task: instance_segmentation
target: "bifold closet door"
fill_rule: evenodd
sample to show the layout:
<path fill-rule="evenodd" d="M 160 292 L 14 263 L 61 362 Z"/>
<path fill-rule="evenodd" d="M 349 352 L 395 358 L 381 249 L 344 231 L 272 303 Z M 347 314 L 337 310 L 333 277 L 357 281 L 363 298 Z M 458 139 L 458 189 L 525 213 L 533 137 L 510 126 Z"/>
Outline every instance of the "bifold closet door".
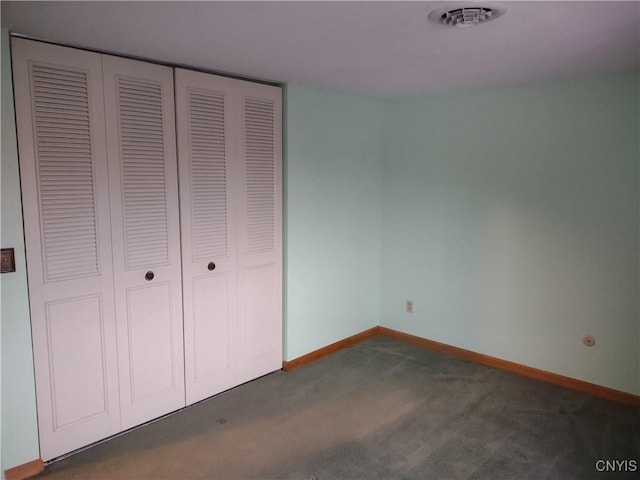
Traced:
<path fill-rule="evenodd" d="M 173 73 L 172 68 L 103 55 L 103 67 L 110 194 L 112 239 L 114 267 L 120 391 L 121 424 L 122 430 L 185 406 L 180 250 L 174 103 L 173 96 Z"/>
<path fill-rule="evenodd" d="M 183 70 L 176 70 L 176 100 L 181 203 L 187 404 L 191 403 L 281 368 L 282 352 L 281 125 L 281 88 Z"/>
<path fill-rule="evenodd" d="M 48 460 L 120 431 L 112 261 L 105 139 L 101 55 L 93 53 L 14 38 L 12 42 L 14 82 L 31 313 L 41 458 Z"/>
<path fill-rule="evenodd" d="M 41 456 L 46 461 L 282 367 L 281 88 L 176 69 L 176 108 L 174 112 L 174 70 L 168 67 L 21 39 L 13 39 L 13 67 L 36 380 Z M 180 140 L 176 146 L 176 115 Z"/>
<path fill-rule="evenodd" d="M 187 404 L 193 403 L 237 385 L 237 364 L 236 243 L 233 186 L 237 181 L 233 163 L 232 127 L 231 123 L 233 88 L 233 79 L 178 69 L 175 71 L 181 218 L 185 348 L 185 375 Z"/>
<path fill-rule="evenodd" d="M 237 148 L 241 176 L 238 199 L 238 303 L 239 325 L 239 362 L 240 383 L 280 369 L 282 365 L 282 154 L 281 88 L 244 81 L 235 81 L 235 122 L 237 126 Z"/>

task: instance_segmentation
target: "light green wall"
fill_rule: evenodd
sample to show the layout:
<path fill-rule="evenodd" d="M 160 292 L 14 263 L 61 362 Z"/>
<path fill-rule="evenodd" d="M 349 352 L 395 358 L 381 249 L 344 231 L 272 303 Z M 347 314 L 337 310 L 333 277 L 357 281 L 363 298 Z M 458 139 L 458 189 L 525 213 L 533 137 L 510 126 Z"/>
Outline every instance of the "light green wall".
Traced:
<path fill-rule="evenodd" d="M 382 137 L 384 104 L 378 101 L 290 85 L 286 89 L 285 185 L 286 331 L 285 359 L 292 359 L 377 325 L 379 321 L 379 308 L 377 300 L 379 288 L 381 225 Z"/>
<path fill-rule="evenodd" d="M 15 248 L 16 272 L 0 275 L 1 363 L 1 387 L 2 391 L 1 416 L 1 471 L 39 458 L 32 351 L 22 221 L 21 201 L 19 184 L 18 163 L 8 36 L 7 30 L 2 29 L 0 38 L 1 56 L 1 194 L 1 248 Z"/>
<path fill-rule="evenodd" d="M 391 102 L 386 113 L 386 160 L 384 176 L 381 311 L 381 324 L 430 339 L 636 394 L 640 392 L 639 354 L 640 349 L 638 209 L 639 199 L 639 108 L 637 75 L 593 80 L 473 92 Z M 597 344 L 589 349 L 580 342 L 584 334 L 594 334 Z M 405 299 L 415 300 L 415 314 L 405 314 Z"/>

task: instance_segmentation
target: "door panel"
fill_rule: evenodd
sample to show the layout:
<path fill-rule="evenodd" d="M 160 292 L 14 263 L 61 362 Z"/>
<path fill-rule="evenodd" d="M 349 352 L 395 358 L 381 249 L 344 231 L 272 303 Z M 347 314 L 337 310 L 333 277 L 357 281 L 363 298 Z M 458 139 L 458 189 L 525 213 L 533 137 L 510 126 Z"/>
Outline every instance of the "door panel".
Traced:
<path fill-rule="evenodd" d="M 279 316 L 280 309 L 279 284 L 279 271 L 273 263 L 265 265 L 247 268 L 245 272 L 245 281 L 242 300 L 246 307 L 245 319 L 246 325 L 241 340 L 243 347 L 245 363 L 258 364 L 271 361 L 272 356 L 281 348 L 281 320 Z"/>
<path fill-rule="evenodd" d="M 48 347 L 50 365 L 54 426 L 55 430 L 69 427 L 108 412 L 108 380 L 106 374 L 104 326 L 102 315 L 102 295 L 89 296 L 54 302 L 49 302 L 45 305 Z"/>
<path fill-rule="evenodd" d="M 229 298 L 230 294 L 229 275 L 223 272 L 222 274 L 201 276 L 193 279 L 193 309 L 194 315 L 193 334 L 194 342 L 192 346 L 194 358 L 194 377 L 196 382 L 217 374 L 222 375 L 231 368 L 231 352 L 230 347 L 235 342 L 231 336 L 233 329 L 232 320 L 229 314 Z"/>
<path fill-rule="evenodd" d="M 176 69 L 176 97 L 180 183 L 180 198 L 182 237 L 185 338 L 185 356 L 187 405 L 237 385 L 237 366 L 236 247 L 234 198 L 233 186 L 237 181 L 232 163 L 233 153 L 231 140 L 233 80 L 212 75 Z"/>
<path fill-rule="evenodd" d="M 112 261 L 107 177 L 101 59 L 99 54 L 14 38 L 12 42 L 14 86 L 32 328 L 41 457 L 48 460 L 118 432 L 120 428 Z"/>
<path fill-rule="evenodd" d="M 238 198 L 240 251 L 238 257 L 240 383 L 279 369 L 282 365 L 282 215 L 281 88 L 237 80 L 236 87 L 237 148 L 241 181 Z"/>
<path fill-rule="evenodd" d="M 172 366 L 176 362 L 174 348 L 175 340 L 173 336 L 172 326 L 173 322 L 171 301 L 172 295 L 170 283 L 155 283 L 154 285 L 131 288 L 127 290 L 127 308 L 129 347 L 129 380 L 131 391 L 131 403 L 139 401 L 177 387 L 176 380 Z"/>
<path fill-rule="evenodd" d="M 104 55 L 103 61 L 112 228 L 114 263 L 122 428 L 125 429 L 185 406 L 180 250 L 173 97 L 173 77 L 171 68 Z"/>

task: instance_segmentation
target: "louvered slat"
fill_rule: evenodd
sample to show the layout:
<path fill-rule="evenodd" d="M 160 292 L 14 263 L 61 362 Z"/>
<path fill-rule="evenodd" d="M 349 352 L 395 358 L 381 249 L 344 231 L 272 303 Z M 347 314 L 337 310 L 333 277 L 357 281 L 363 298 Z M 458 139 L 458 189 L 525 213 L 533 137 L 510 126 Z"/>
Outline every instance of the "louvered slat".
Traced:
<path fill-rule="evenodd" d="M 255 253 L 275 249 L 275 170 L 274 119 L 274 106 L 272 102 L 262 99 L 246 98 L 244 103 L 245 125 L 245 174 L 246 196 L 246 244 L 247 253 Z"/>
<path fill-rule="evenodd" d="M 224 96 L 220 93 L 203 90 L 189 89 L 188 96 L 189 140 L 191 167 L 191 197 L 192 251 L 193 261 L 208 260 L 227 256 L 227 199 L 226 188 L 227 182 L 224 110 Z"/>
<path fill-rule="evenodd" d="M 30 70 L 39 195 L 45 278 L 48 282 L 75 278 L 99 273 L 94 184 L 94 170 L 91 145 L 88 81 L 85 72 L 69 70 L 44 65 L 32 64 Z"/>
<path fill-rule="evenodd" d="M 118 85 L 119 133 L 120 137 L 122 187 L 124 219 L 126 268 L 130 269 L 169 264 L 169 254 L 163 126 L 162 109 L 162 88 L 160 84 L 124 78 L 119 78 Z"/>

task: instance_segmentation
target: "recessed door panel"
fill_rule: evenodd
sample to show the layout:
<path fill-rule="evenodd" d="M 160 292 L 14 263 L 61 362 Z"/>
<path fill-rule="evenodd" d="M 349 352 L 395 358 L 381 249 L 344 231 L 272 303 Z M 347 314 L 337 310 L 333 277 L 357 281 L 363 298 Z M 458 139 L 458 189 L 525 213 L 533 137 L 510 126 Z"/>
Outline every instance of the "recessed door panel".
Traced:
<path fill-rule="evenodd" d="M 247 269 L 245 299 L 247 306 L 247 312 L 246 319 L 247 327 L 244 333 L 244 344 L 247 358 L 255 358 L 270 354 L 279 347 L 278 336 L 278 325 L 281 320 L 277 317 L 278 311 L 278 303 L 280 299 L 276 297 L 277 291 L 276 284 L 277 278 L 275 269 L 271 264 L 261 267 L 254 267 Z"/>
<path fill-rule="evenodd" d="M 197 382 L 209 376 L 217 374 L 223 371 L 228 371 L 231 367 L 231 355 L 230 348 L 232 340 L 231 335 L 232 327 L 229 312 L 229 296 L 230 292 L 227 273 L 218 275 L 201 277 L 193 279 L 194 342 L 195 369 L 194 376 Z"/>
<path fill-rule="evenodd" d="M 172 295 L 170 283 L 157 283 L 152 286 L 137 287 L 128 289 L 127 294 L 127 303 L 129 362 L 129 371 L 131 396 L 130 400 L 132 404 L 143 399 L 161 394 L 176 387 L 176 379 L 174 375 L 173 366 L 175 362 L 174 341 L 172 328 L 173 320 L 172 315 L 173 309 L 171 303 Z"/>
<path fill-rule="evenodd" d="M 85 421 L 95 416 L 108 414 L 108 397 L 107 358 L 104 331 L 104 320 L 102 314 L 102 299 L 99 294 L 56 302 L 49 302 L 46 306 L 46 317 L 53 403 L 54 430 L 71 427 L 75 424 Z"/>
<path fill-rule="evenodd" d="M 244 281 L 240 291 L 242 296 L 240 302 L 244 307 L 244 314 L 240 334 L 240 352 L 243 362 L 242 379 L 247 380 L 281 368 L 281 351 L 282 347 L 281 336 L 281 299 L 279 295 L 279 270 L 272 264 L 247 268 L 243 273 Z"/>

